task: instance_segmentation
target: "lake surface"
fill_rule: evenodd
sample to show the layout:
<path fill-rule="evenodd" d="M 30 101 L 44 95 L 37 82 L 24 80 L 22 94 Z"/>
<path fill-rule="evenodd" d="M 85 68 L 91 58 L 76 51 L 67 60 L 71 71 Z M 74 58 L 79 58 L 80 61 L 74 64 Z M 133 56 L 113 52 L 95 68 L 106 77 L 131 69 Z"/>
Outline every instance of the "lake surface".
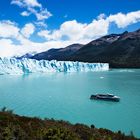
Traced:
<path fill-rule="evenodd" d="M 22 115 L 31 116 L 37 116 L 43 118 L 50 118 L 61 119 L 69 121 L 72 123 L 84 123 L 88 125 L 94 124 L 97 127 L 107 128 L 116 131 L 120 130 L 128 134 L 132 131 L 138 137 L 140 137 L 140 70 L 131 69 L 127 70 L 123 69 L 115 70 L 116 69 L 104 72 L 73 73 L 67 73 L 32 74 L 21 76 L 23 75 L 0 75 L 0 107 L 5 106 L 10 109 L 13 109 L 15 113 Z M 112 93 L 121 97 L 121 101 L 117 102 L 97 101 L 89 99 L 90 95 L 96 93 L 101 93 L 101 92 L 105 93 L 106 92 Z"/>

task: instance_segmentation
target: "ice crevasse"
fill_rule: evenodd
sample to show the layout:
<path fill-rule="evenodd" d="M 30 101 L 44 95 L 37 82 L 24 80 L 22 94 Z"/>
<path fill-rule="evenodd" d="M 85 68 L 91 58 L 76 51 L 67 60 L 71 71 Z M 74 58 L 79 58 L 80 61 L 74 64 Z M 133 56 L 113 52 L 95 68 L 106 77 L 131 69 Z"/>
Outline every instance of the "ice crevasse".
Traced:
<path fill-rule="evenodd" d="M 97 71 L 104 71 L 109 70 L 109 64 L 107 63 L 86 63 L 82 62 L 64 61 L 60 61 L 52 60 L 50 61 L 46 60 L 42 60 L 38 61 L 39 60 L 25 58 L 21 59 L 11 58 L 0 58 L 0 74 L 23 74 L 39 72 L 43 73 L 52 72 L 80 72 Z"/>

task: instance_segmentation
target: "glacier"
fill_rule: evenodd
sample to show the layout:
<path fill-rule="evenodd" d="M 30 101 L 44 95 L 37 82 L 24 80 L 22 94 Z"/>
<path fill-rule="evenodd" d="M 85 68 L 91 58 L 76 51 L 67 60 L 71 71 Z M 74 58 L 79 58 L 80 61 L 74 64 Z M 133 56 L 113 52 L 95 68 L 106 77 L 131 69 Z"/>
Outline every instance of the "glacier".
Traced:
<path fill-rule="evenodd" d="M 62 61 L 50 60 L 52 61 L 45 60 L 41 60 L 39 61 L 34 59 L 24 58 L 20 59 L 12 58 L 1 58 L 0 56 L 0 74 L 25 74 L 38 72 L 42 73 L 57 72 L 79 72 L 100 71 L 104 71 L 109 70 L 109 64 L 107 63 L 88 63 L 80 62 L 66 61 Z"/>

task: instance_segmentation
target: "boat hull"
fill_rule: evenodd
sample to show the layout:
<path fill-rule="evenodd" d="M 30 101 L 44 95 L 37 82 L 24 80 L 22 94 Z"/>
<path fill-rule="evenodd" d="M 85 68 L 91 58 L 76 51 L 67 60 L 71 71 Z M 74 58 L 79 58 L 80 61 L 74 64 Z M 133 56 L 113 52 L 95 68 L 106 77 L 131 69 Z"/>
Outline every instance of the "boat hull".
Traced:
<path fill-rule="evenodd" d="M 93 100 L 91 99 L 97 100 L 101 100 L 110 101 L 119 102 L 120 100 L 120 98 L 116 97 L 100 97 L 96 95 L 91 95 L 90 99 Z"/>

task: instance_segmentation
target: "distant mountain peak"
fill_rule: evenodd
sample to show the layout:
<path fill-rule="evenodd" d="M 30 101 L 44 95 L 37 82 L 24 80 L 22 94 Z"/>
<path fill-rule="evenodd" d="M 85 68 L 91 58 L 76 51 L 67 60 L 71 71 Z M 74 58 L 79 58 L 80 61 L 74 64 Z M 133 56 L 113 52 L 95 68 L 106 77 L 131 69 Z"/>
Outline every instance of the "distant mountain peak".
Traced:
<path fill-rule="evenodd" d="M 139 29 L 135 31 L 138 33 L 140 33 L 140 29 Z"/>
<path fill-rule="evenodd" d="M 39 53 L 35 55 L 32 57 L 31 58 L 39 60 L 43 59 L 50 60 L 56 59 L 59 60 L 64 60 L 62 59 L 66 60 L 66 57 L 68 60 L 69 56 L 70 56 L 76 52 L 77 51 L 85 45 L 79 44 L 73 44 L 71 45 L 70 45 L 64 48 L 55 49 L 51 49 L 45 52 Z"/>
<path fill-rule="evenodd" d="M 128 34 L 130 32 L 126 31 L 121 34 L 123 35 Z"/>

